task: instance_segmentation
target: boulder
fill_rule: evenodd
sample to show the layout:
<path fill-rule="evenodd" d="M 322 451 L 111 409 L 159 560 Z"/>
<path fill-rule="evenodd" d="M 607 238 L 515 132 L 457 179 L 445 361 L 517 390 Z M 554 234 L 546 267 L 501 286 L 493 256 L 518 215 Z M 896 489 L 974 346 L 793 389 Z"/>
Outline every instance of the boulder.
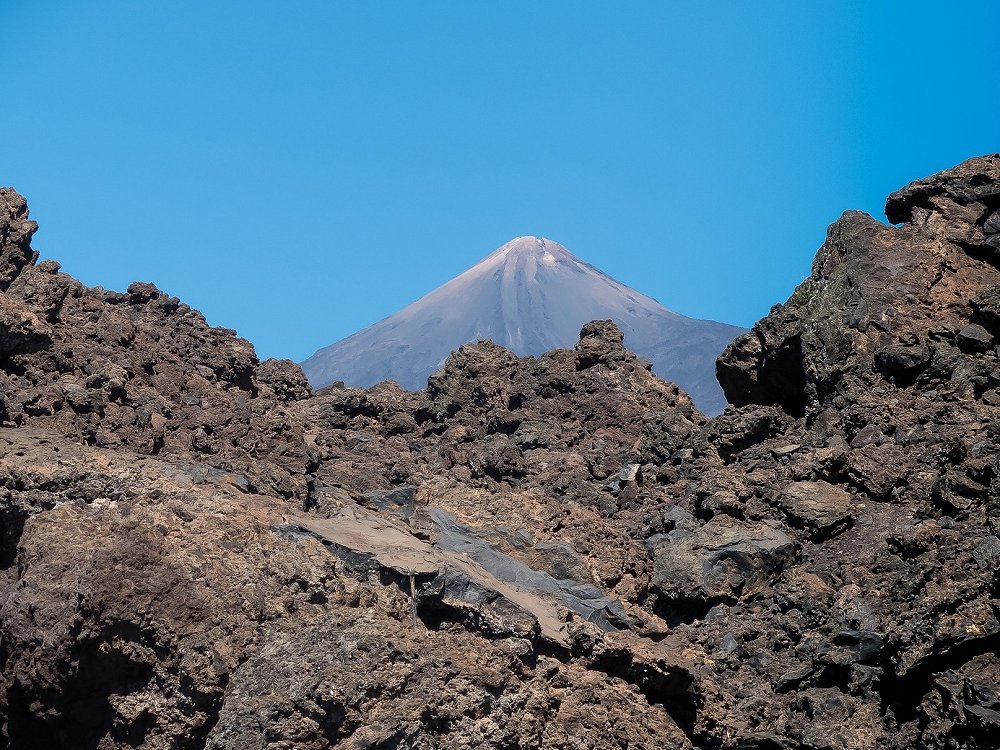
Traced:
<path fill-rule="evenodd" d="M 973 311 L 972 321 L 982 326 L 995 336 L 1000 334 L 1000 287 L 991 287 L 970 300 Z"/>
<path fill-rule="evenodd" d="M 734 602 L 765 587 L 794 557 L 797 549 L 795 541 L 786 533 L 766 523 L 751 524 L 723 515 L 714 518 L 692 533 L 678 529 L 653 542 L 653 585 L 669 607 L 672 603 L 685 605 L 698 604 L 707 607 L 720 602 Z"/>
<path fill-rule="evenodd" d="M 920 344 L 916 345 L 891 345 L 876 351 L 874 357 L 874 366 L 877 371 L 889 377 L 896 377 L 909 375 L 917 373 L 926 367 L 931 359 L 931 349 L 925 345 Z"/>
<path fill-rule="evenodd" d="M 808 528 L 816 536 L 826 536 L 847 526 L 852 520 L 854 502 L 849 494 L 841 488 L 824 481 L 800 481 L 789 484 L 781 494 L 780 503 L 792 523 Z"/>
<path fill-rule="evenodd" d="M 600 364 L 609 366 L 627 359 L 631 356 L 624 347 L 624 334 L 612 320 L 603 320 L 589 322 L 581 329 L 579 342 L 576 347 L 577 359 L 577 368 L 581 370 Z"/>
<path fill-rule="evenodd" d="M 992 347 L 994 339 L 992 335 L 982 326 L 978 324 L 969 324 L 961 329 L 956 335 L 956 342 L 959 348 L 968 353 L 988 351 Z"/>

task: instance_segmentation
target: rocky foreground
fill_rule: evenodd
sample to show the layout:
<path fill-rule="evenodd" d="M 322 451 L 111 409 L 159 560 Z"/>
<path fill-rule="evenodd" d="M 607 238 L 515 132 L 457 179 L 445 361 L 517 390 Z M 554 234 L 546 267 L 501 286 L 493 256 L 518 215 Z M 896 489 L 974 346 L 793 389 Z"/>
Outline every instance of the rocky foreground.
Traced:
<path fill-rule="evenodd" d="M 622 346 L 622 334 L 608 322 L 588 323 L 576 348 L 522 360 L 490 342 L 461 348 L 420 394 L 387 383 L 367 390 L 333 388 L 313 394 L 295 364 L 257 359 L 251 345 L 149 284 L 135 283 L 123 294 L 85 287 L 33 252 L 26 202 L 12 190 L 0 190 L 0 596 L 0 748 L 741 748 L 995 748 L 1000 746 L 1000 418 L 1000 155 L 974 159 L 889 196 L 887 225 L 851 212 L 832 225 L 806 282 L 719 358 L 718 376 L 733 407 L 711 420 Z"/>

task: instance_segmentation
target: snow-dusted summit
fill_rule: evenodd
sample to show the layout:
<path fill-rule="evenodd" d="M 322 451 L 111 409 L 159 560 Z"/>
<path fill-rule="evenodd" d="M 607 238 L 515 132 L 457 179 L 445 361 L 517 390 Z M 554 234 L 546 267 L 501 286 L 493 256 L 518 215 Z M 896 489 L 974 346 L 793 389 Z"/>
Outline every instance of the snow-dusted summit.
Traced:
<path fill-rule="evenodd" d="M 612 319 L 622 328 L 628 348 L 653 362 L 654 373 L 683 387 L 705 413 L 715 414 L 726 405 L 715 375 L 714 361 L 730 341 L 746 329 L 684 317 L 660 305 L 657 301 L 622 284 L 571 254 L 567 249 L 552 240 L 520 236 L 491 253 L 478 264 L 397 313 L 314 354 L 301 365 L 313 386 L 319 388 L 337 381 L 366 387 L 390 378 L 410 389 L 424 388 L 428 376 L 442 366 L 449 353 L 472 340 L 491 339 L 520 355 L 537 355 L 551 349 L 574 346 L 582 324 L 597 319 Z"/>

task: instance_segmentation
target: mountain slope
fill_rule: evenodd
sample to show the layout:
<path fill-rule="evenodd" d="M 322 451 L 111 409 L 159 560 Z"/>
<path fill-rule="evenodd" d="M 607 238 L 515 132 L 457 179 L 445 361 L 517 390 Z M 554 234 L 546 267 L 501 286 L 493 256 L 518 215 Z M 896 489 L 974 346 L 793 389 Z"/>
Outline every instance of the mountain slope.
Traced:
<path fill-rule="evenodd" d="M 316 353 L 301 365 L 314 387 L 323 387 L 337 381 L 367 387 L 389 378 L 412 390 L 425 387 L 427 377 L 442 366 L 448 354 L 463 344 L 482 339 L 492 340 L 520 355 L 537 355 L 552 349 L 574 345 L 582 325 L 592 320 L 611 319 L 624 331 L 626 346 L 652 362 L 655 374 L 680 384 L 707 414 L 718 413 L 726 403 L 714 374 L 715 357 L 744 329 L 715 322 L 687 318 L 665 308 L 655 300 L 624 285 L 576 257 L 555 241 L 531 237 L 519 237 L 499 248 L 475 266 L 399 312 Z"/>

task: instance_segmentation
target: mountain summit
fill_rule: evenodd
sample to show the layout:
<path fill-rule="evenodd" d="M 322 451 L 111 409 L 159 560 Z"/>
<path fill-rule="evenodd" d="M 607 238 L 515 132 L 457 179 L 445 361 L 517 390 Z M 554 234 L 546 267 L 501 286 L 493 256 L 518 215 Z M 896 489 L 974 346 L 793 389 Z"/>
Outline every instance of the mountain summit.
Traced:
<path fill-rule="evenodd" d="M 449 353 L 468 342 L 488 338 L 520 355 L 537 355 L 555 348 L 573 347 L 582 325 L 595 319 L 612 319 L 623 330 L 627 347 L 651 361 L 656 374 L 681 385 L 707 414 L 719 413 L 727 402 L 715 377 L 715 359 L 732 340 L 746 330 L 734 326 L 684 317 L 584 262 L 553 240 L 534 237 L 518 237 L 494 251 L 473 267 L 397 313 L 314 354 L 301 365 L 314 387 L 323 387 L 337 381 L 364 388 L 389 378 L 412 390 L 425 387 L 427 377 L 442 366 Z"/>

